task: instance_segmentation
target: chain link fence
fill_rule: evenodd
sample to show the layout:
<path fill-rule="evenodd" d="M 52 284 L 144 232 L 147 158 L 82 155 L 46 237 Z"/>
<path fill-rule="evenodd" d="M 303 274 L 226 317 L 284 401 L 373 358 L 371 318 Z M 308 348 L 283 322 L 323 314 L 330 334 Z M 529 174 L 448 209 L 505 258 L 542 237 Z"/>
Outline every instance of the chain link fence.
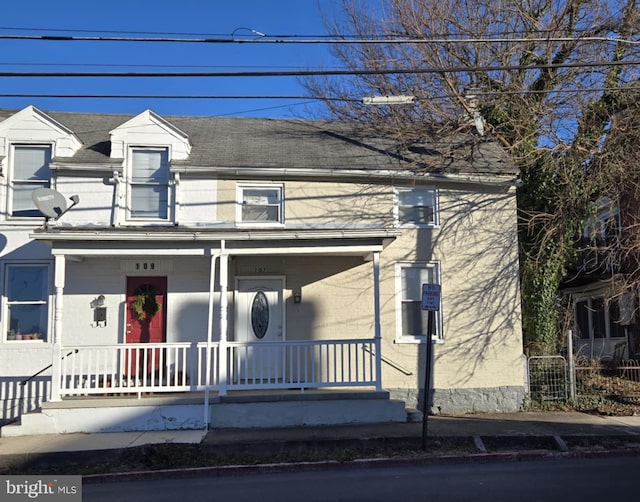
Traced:
<path fill-rule="evenodd" d="M 541 403 L 548 401 L 566 400 L 569 396 L 569 382 L 568 367 L 566 359 L 561 356 L 534 356 L 528 358 L 528 364 L 529 396 L 531 400 Z"/>
<path fill-rule="evenodd" d="M 534 402 L 541 403 L 587 397 L 623 398 L 636 400 L 640 398 L 640 361 L 631 359 L 617 362 L 613 364 L 591 359 L 579 357 L 566 358 L 560 355 L 554 356 L 533 356 L 528 358 L 528 382 L 529 398 Z"/>

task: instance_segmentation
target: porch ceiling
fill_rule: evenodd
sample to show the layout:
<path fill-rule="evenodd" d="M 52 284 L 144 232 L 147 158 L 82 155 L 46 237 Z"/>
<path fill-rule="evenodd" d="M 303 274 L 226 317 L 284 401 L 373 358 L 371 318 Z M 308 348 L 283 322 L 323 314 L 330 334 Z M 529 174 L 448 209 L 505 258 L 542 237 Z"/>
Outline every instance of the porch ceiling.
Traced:
<path fill-rule="evenodd" d="M 299 254 L 369 256 L 372 252 L 380 251 L 400 234 L 399 230 L 378 228 L 354 229 L 249 229 L 210 230 L 174 228 L 146 229 L 121 228 L 113 229 L 43 228 L 31 233 L 30 238 L 50 245 L 54 255 L 77 256 L 185 256 L 207 256 L 222 250 L 230 255 L 288 255 Z"/>

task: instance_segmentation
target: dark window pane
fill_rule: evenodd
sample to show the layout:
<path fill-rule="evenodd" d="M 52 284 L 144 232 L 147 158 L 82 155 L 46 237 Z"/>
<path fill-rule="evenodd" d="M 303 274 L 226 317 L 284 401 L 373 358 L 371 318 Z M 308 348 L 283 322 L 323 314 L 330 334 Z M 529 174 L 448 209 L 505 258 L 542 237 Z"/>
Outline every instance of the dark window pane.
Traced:
<path fill-rule="evenodd" d="M 47 266 L 34 266 L 24 267 L 12 266 L 8 268 L 8 300 L 11 302 L 20 302 L 27 301 L 34 302 L 47 300 Z"/>
<path fill-rule="evenodd" d="M 576 327 L 578 336 L 582 339 L 589 339 L 590 335 L 589 330 L 589 318 L 588 301 L 581 301 L 576 303 Z"/>
<path fill-rule="evenodd" d="M 46 319 L 47 305 L 10 305 L 8 310 L 9 312 L 9 339 L 22 339 L 22 337 L 30 337 L 25 339 L 39 339 L 46 340 Z"/>
<path fill-rule="evenodd" d="M 270 318 L 269 305 L 266 295 L 262 291 L 258 291 L 254 297 L 251 308 L 251 323 L 254 334 L 259 339 L 263 339 L 267 332 Z"/>
<path fill-rule="evenodd" d="M 620 323 L 620 310 L 618 302 L 610 302 L 609 309 L 610 331 L 610 337 L 615 338 L 625 337 L 625 331 L 624 327 Z"/>
<path fill-rule="evenodd" d="M 266 221 L 279 222 L 279 208 L 275 206 L 269 206 L 265 207 L 259 206 L 248 206 L 246 205 L 242 207 L 242 221 L 246 222 L 249 221 Z"/>
<path fill-rule="evenodd" d="M 421 301 L 402 301 L 402 330 L 404 335 L 413 335 L 415 336 L 426 335 L 427 331 L 427 312 L 421 309 Z"/>
<path fill-rule="evenodd" d="M 591 305 L 593 324 L 594 338 L 605 338 L 606 334 L 605 311 L 605 306 L 603 298 L 597 298 L 592 300 Z"/>

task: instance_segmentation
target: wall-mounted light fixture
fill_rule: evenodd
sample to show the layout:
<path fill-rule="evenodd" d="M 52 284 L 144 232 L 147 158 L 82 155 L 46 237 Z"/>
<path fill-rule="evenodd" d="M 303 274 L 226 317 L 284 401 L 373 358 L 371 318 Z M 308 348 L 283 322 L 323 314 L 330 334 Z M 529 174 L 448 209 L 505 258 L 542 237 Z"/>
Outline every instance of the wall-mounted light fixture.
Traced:
<path fill-rule="evenodd" d="M 301 290 L 299 289 L 293 291 L 293 297 L 294 303 L 301 303 Z"/>
<path fill-rule="evenodd" d="M 93 300 L 91 305 L 94 310 L 94 327 L 106 327 L 107 319 L 107 308 L 105 305 L 105 295 L 100 295 L 94 300 Z"/>

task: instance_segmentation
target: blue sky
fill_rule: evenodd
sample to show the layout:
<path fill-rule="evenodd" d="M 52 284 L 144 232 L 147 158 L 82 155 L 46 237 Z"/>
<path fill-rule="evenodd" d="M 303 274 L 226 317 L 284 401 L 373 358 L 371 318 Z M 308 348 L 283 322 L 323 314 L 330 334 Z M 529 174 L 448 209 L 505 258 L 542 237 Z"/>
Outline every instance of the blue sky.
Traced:
<path fill-rule="evenodd" d="M 113 0 L 101 3 L 84 0 L 23 0 L 4 10 L 0 19 L 0 35 L 40 35 L 157 37 L 180 33 L 197 39 L 232 34 L 247 39 L 253 30 L 270 35 L 320 35 L 325 33 L 320 10 L 330 13 L 335 7 L 335 0 L 234 0 Z M 309 67 L 334 66 L 328 46 L 324 44 L 219 44 L 14 40 L 0 39 L 0 72 L 51 71 L 83 72 L 108 71 L 244 71 L 295 70 Z M 0 77 L 0 94 L 99 94 L 124 95 L 275 95 L 296 96 L 306 94 L 295 77 L 189 78 L 128 78 Z M 137 113 L 149 108 L 163 115 L 216 115 L 278 117 L 300 117 L 310 113 L 304 100 L 196 100 L 49 98 L 11 98 L 0 96 L 0 108 L 22 108 L 30 103 L 45 111 L 71 111 Z"/>

